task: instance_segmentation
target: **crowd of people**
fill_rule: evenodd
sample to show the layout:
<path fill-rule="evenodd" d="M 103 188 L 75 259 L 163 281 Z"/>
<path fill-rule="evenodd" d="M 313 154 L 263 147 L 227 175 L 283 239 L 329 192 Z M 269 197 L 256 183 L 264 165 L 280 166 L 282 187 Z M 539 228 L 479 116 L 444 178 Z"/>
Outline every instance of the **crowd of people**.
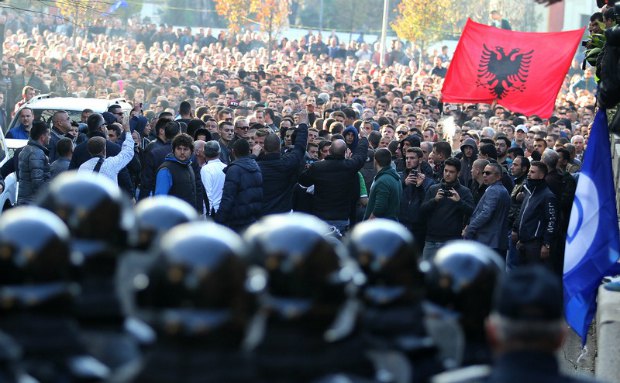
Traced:
<path fill-rule="evenodd" d="M 463 254 L 471 246 L 472 255 L 499 277 L 506 270 L 516 278 L 523 272 L 543 285 L 549 271 L 561 274 L 566 233 L 578 175 L 595 111 L 594 81 L 590 70 L 580 72 L 577 58 L 566 77 L 552 117 L 525 116 L 498 105 L 440 103 L 440 91 L 451 59 L 447 47 L 428 53 L 394 39 L 381 68 L 378 46 L 362 40 L 342 43 L 335 34 L 325 38 L 312 30 L 301 39 L 275 41 L 271 53 L 262 34 L 249 31 L 238 34 L 223 33 L 136 22 L 100 21 L 83 36 L 71 37 L 71 28 L 52 17 L 14 15 L 8 18 L 0 83 L 5 109 L 1 111 L 6 124 L 14 113 L 19 121 L 6 137 L 28 138 L 28 144 L 3 167 L 2 176 L 18 170 L 20 205 L 38 205 L 54 211 L 68 224 L 73 236 L 94 240 L 120 236 L 115 227 L 91 228 L 65 204 L 80 204 L 81 195 L 67 203 L 73 188 L 61 197 L 63 182 L 70 184 L 71 169 L 84 176 L 97 173 L 122 189 L 127 201 L 145 205 L 156 196 L 173 196 L 191 206 L 195 215 L 214 220 L 213 233 L 189 234 L 177 231 L 161 244 L 164 253 L 157 266 L 142 264 L 157 282 L 142 303 L 155 311 L 170 308 L 165 315 L 148 317 L 166 340 L 144 372 L 143 381 L 152 381 L 167 356 L 182 347 L 201 348 L 176 333 L 199 334 L 203 326 L 226 323 L 227 341 L 214 336 L 217 347 L 239 346 L 239 321 L 230 326 L 228 315 L 211 317 L 211 308 L 248 309 L 245 298 L 230 294 L 241 285 L 230 285 L 220 293 L 240 301 L 222 304 L 221 297 L 195 295 L 197 286 L 220 261 L 201 263 L 193 252 L 205 252 L 202 242 L 223 250 L 214 259 L 243 253 L 233 244 L 221 245 L 222 240 L 239 241 L 221 226 L 257 241 L 245 243 L 266 257 L 253 259 L 270 274 L 271 299 L 260 304 L 286 322 L 307 314 L 316 322 L 304 331 L 323 331 L 334 307 L 328 296 L 333 286 L 311 287 L 325 270 L 318 264 L 334 262 L 321 252 L 338 245 L 312 242 L 312 225 L 326 225 L 337 239 L 347 235 L 353 243 L 375 219 L 401 222 L 384 236 L 400 233 L 413 258 L 398 260 L 386 274 L 376 271 L 385 267 L 379 250 L 361 250 L 358 261 L 370 283 L 364 291 L 368 306 L 383 307 L 371 312 L 381 324 L 385 304 L 395 301 L 420 302 L 415 280 L 406 294 L 400 288 L 413 274 L 388 282 L 401 267 L 416 268 L 419 260 L 435 264 L 440 273 L 462 263 L 444 254 Z M 27 102 L 38 92 L 77 97 L 124 98 L 134 106 L 128 117 L 119 104 L 100 114 L 84 109 L 80 121 L 71 121 L 65 111 L 55 113 L 50 124 L 36 119 Z M 482 323 L 491 310 L 493 286 L 483 285 L 488 307 L 461 321 L 465 337 L 481 347 L 468 349 L 457 360 L 489 354 Z M 263 373 L 288 371 L 278 355 L 292 346 L 267 337 L 258 361 Z M 544 319 L 520 313 L 497 303 L 496 330 L 516 321 L 558 321 L 562 311 L 548 306 Z M 559 345 L 560 333 L 541 324 L 540 334 L 551 337 L 548 343 L 522 343 L 549 354 Z M 303 262 L 294 257 L 318 258 L 308 275 L 292 273 Z M 272 331 L 284 338 L 301 336 L 288 324 L 278 324 Z M 321 220 L 291 214 L 283 228 L 269 215 L 304 212 Z M 356 349 L 354 342 L 341 349 L 314 344 L 341 356 Z M 107 269 L 97 289 L 110 285 L 115 265 Z M 293 354 L 291 366 L 318 379 Z M 188 308 L 209 309 L 197 317 L 181 312 L 185 302 Z M 229 261 L 222 275 L 237 275 L 236 261 Z M 518 283 L 504 292 L 519 300 Z M 232 351 L 226 363 L 244 363 Z M 313 338 L 300 337 L 300 343 L 312 347 Z M 464 239 L 459 248 L 449 250 L 452 241 Z M 456 299 L 478 299 L 480 291 Z M 306 301 L 308 294 L 320 304 L 316 308 Z M 494 339 L 506 347 L 506 333 Z M 319 372 L 338 372 L 340 364 Z M 417 350 L 399 350 L 411 357 Z M 509 381 L 505 370 L 499 381 Z M 401 340 L 390 339 L 391 349 Z M 375 241 L 391 249 L 390 242 Z M 547 271 L 530 266 L 543 264 Z M 183 266 L 173 267 L 183 257 Z"/>

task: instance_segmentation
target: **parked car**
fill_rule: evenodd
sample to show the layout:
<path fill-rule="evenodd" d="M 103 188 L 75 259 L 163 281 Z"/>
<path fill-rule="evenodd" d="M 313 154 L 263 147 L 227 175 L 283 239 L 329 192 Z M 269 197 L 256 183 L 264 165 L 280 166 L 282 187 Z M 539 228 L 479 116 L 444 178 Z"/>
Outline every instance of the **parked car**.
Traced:
<path fill-rule="evenodd" d="M 53 97 L 48 94 L 40 95 L 34 97 L 20 108 L 19 111 L 23 108 L 27 107 L 33 110 L 35 120 L 42 120 L 47 122 L 51 126 L 51 118 L 56 111 L 66 111 L 72 121 L 81 122 L 81 114 L 84 109 L 90 109 L 97 113 L 102 113 L 107 111 L 109 106 L 116 104 L 120 105 L 124 114 L 128 119 L 132 106 L 124 98 L 108 99 L 84 98 L 58 97 Z M 6 132 L 18 124 L 18 112 L 16 115 L 12 120 L 8 127 L 2 127 L 2 133 L 6 134 Z"/>
<path fill-rule="evenodd" d="M 18 183 L 15 171 L 4 178 L 5 188 L 0 194 L 0 213 L 15 206 L 17 201 Z M 16 150 L 26 145 L 27 141 L 22 139 L 6 139 L 1 131 L 0 134 L 0 144 L 1 148 L 0 153 L 0 168 L 8 162 L 12 160 Z"/>

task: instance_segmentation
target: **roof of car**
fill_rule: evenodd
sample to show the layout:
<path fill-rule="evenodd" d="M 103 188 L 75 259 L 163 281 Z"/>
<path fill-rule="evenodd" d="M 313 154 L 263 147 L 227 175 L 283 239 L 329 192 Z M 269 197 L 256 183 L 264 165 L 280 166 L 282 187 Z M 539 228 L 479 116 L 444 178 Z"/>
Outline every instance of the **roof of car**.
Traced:
<path fill-rule="evenodd" d="M 91 109 L 95 112 L 100 113 L 107 111 L 109 105 L 115 104 L 119 104 L 125 109 L 131 109 L 131 105 L 127 103 L 124 98 L 110 99 L 82 98 L 60 97 L 51 97 L 48 95 L 39 95 L 27 102 L 23 107 L 36 107 L 36 109 L 53 109 L 64 110 L 81 111 L 85 109 Z"/>

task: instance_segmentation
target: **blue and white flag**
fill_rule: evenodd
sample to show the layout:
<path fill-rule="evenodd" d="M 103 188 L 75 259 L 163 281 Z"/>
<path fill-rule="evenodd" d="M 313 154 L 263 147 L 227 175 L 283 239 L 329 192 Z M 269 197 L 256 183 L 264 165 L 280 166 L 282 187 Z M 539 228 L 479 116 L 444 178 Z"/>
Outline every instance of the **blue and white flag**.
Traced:
<path fill-rule="evenodd" d="M 128 3 L 124 0 L 119 0 L 112 4 L 105 14 L 107 16 L 108 16 L 112 14 L 122 7 L 126 8 L 128 5 Z"/>
<path fill-rule="evenodd" d="M 611 157 L 611 153 L 607 120 L 605 110 L 599 110 L 593 124 L 584 157 L 584 162 L 579 176 L 567 234 L 564 264 L 564 300 L 566 320 L 581 338 L 585 346 L 588 329 L 596 310 L 596 294 L 602 279 L 618 261 L 620 254 L 620 244 Z"/>

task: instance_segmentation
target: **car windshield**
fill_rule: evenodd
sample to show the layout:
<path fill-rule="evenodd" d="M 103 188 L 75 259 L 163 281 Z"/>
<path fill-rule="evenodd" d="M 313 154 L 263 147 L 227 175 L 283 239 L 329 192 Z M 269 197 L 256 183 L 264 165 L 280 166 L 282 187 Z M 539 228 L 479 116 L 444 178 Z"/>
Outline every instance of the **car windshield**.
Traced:
<path fill-rule="evenodd" d="M 34 116 L 36 121 L 43 121 L 47 122 L 52 127 L 52 118 L 54 113 L 63 109 L 34 109 Z M 71 120 L 76 122 L 80 122 L 81 118 L 81 111 L 76 111 L 66 110 Z M 4 129 L 4 133 L 5 133 L 19 123 L 17 115 L 12 121 L 8 129 Z"/>

